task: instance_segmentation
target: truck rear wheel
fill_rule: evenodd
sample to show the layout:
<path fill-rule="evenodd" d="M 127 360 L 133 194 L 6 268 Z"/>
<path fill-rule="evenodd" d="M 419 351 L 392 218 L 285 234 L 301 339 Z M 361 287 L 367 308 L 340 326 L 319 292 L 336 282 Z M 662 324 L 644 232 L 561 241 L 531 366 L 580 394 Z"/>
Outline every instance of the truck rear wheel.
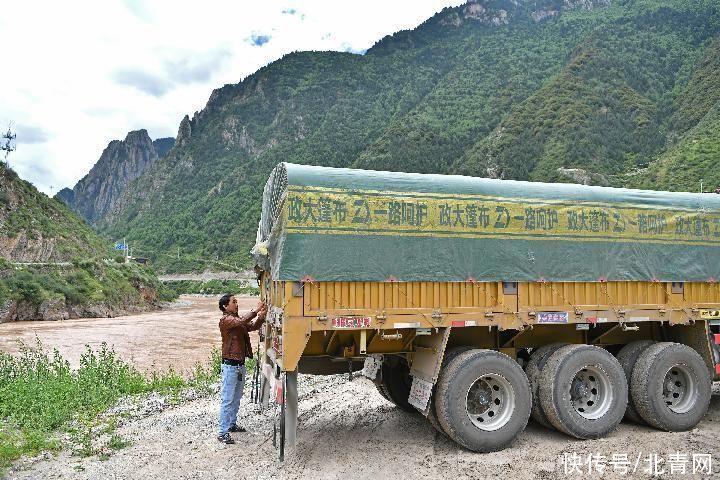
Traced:
<path fill-rule="evenodd" d="M 536 422 L 547 428 L 553 428 L 543 410 L 539 397 L 540 375 L 547 361 L 552 354 L 560 348 L 566 345 L 565 343 L 552 343 L 554 344 L 545 345 L 536 349 L 531 353 L 530 358 L 526 367 L 525 372 L 529 380 L 532 392 L 532 403 L 531 416 Z"/>
<path fill-rule="evenodd" d="M 390 401 L 403 410 L 410 412 L 418 412 L 408 401 L 410 391 L 412 384 L 412 379 L 409 366 L 407 362 L 403 357 L 386 355 L 382 365 L 382 388 Z"/>
<path fill-rule="evenodd" d="M 427 418 L 431 425 L 439 432 L 444 435 L 446 434 L 439 422 L 437 417 L 435 399 L 437 392 L 437 386 L 433 386 L 433 393 L 430 400 L 430 405 L 428 409 L 428 413 Z M 447 364 L 459 355 L 471 349 L 469 346 L 458 346 L 446 350 L 441 365 L 441 371 L 445 368 Z"/>
<path fill-rule="evenodd" d="M 373 382 L 379 394 L 386 400 L 391 401 L 388 394 L 385 386 L 381 379 Z"/>
<path fill-rule="evenodd" d="M 632 372 L 638 359 L 642 352 L 656 342 L 649 340 L 641 340 L 625 345 L 617 354 L 617 358 L 625 373 L 628 384 L 631 385 Z M 636 423 L 641 424 L 645 423 L 635 409 L 634 402 L 631 395 L 629 393 L 627 408 L 625 414 L 625 418 Z"/>
<path fill-rule="evenodd" d="M 631 393 L 637 411 L 644 421 L 656 428 L 668 431 L 686 431 L 697 425 L 707 412 L 711 396 L 711 378 L 709 370 L 701 356 L 693 349 L 685 345 L 663 341 L 647 348 L 640 356 L 632 373 L 631 384 Z"/>
<path fill-rule="evenodd" d="M 531 405 L 531 392 L 529 383 L 525 374 L 520 366 L 508 356 L 492 350 L 470 350 L 459 355 L 449 362 L 442 372 L 437 386 L 436 411 L 440 425 L 449 437 L 467 449 L 478 452 L 488 452 L 500 450 L 509 444 L 526 426 L 530 415 Z"/>
<path fill-rule="evenodd" d="M 542 408 L 551 424 L 560 431 L 580 439 L 592 439 L 602 437 L 617 427 L 626 412 L 628 390 L 626 378 L 622 368 L 616 358 L 602 348 L 588 345 L 569 345 L 559 349 L 551 355 L 542 371 L 539 393 Z"/>

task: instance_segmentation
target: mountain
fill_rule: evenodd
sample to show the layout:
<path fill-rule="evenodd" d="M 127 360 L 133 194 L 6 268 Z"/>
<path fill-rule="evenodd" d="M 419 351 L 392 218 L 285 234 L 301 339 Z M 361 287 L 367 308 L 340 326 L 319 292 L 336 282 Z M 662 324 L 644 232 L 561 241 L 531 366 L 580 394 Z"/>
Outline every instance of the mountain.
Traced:
<path fill-rule="evenodd" d="M 129 132 L 123 141 L 113 140 L 107 147 L 89 173 L 76 184 L 73 189 L 64 188 L 55 196 L 64 202 L 73 210 L 78 213 L 90 223 L 95 224 L 102 219 L 111 208 L 130 182 L 142 175 L 151 165 L 168 153 L 174 144 L 174 138 L 164 138 L 152 141 L 145 129 Z"/>
<path fill-rule="evenodd" d="M 161 287 L 153 272 L 140 265 L 116 263 L 112 247 L 78 216 L 59 200 L 49 198 L 37 190 L 29 183 L 20 179 L 15 172 L 0 161 L 0 322 L 20 320 L 52 320 L 83 317 L 105 317 L 151 308 L 158 301 Z"/>
<path fill-rule="evenodd" d="M 472 175 L 528 180 L 574 182 L 627 186 L 643 185 L 655 189 L 652 165 L 691 150 L 698 137 L 712 143 L 714 98 L 701 93 L 719 77 L 713 54 L 720 36 L 720 0 L 479 0 L 441 11 L 415 29 L 385 37 L 363 55 L 334 52 L 295 52 L 259 70 L 239 83 L 214 90 L 204 109 L 181 120 L 175 147 L 128 186 L 97 226 L 111 238 L 126 234 L 141 255 L 150 257 L 159 268 L 172 271 L 247 265 L 258 222 L 263 185 L 272 167 L 282 161 L 329 166 Z M 711 181 L 719 160 L 708 153 L 693 172 Z M 682 178 L 672 188 L 695 190 L 695 178 Z"/>
<path fill-rule="evenodd" d="M 716 39 L 707 48 L 695 66 L 691 77 L 686 86 L 677 96 L 675 102 L 675 112 L 671 120 L 677 138 L 646 168 L 630 174 L 626 184 L 639 188 L 654 188 L 673 191 L 699 191 L 701 179 L 704 184 L 704 191 L 711 191 L 720 187 L 720 125 L 720 39 Z"/>
<path fill-rule="evenodd" d="M 15 172 L 0 162 L 0 258 L 11 262 L 48 263 L 70 262 L 75 258 L 97 257 L 108 253 L 108 245 L 81 219 L 60 202 L 49 198 L 34 188 L 31 184 L 20 179 Z"/>

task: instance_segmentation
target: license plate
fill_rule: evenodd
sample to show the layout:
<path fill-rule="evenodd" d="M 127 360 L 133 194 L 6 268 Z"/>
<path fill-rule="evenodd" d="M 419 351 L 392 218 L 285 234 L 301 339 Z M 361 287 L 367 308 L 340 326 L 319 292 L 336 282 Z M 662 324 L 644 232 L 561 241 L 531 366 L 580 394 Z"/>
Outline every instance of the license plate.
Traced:
<path fill-rule="evenodd" d="M 705 319 L 720 319 L 720 310 L 700 310 L 700 318 Z"/>
<path fill-rule="evenodd" d="M 365 328 L 370 327 L 371 323 L 371 317 L 336 317 L 332 319 L 332 328 Z"/>
<path fill-rule="evenodd" d="M 568 312 L 539 312 L 537 315 L 537 319 L 538 323 L 568 323 Z"/>

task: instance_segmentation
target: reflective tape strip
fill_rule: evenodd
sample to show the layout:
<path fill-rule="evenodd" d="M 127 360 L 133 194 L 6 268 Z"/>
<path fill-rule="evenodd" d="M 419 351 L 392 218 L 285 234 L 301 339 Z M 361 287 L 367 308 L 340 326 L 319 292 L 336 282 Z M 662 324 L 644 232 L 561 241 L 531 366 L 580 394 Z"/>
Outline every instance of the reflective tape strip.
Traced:
<path fill-rule="evenodd" d="M 420 328 L 421 326 L 420 322 L 415 322 L 413 323 L 394 323 L 394 324 L 393 328 L 397 329 L 404 328 Z"/>
<path fill-rule="evenodd" d="M 714 341 L 716 345 L 720 345 L 720 334 L 714 334 Z"/>
<path fill-rule="evenodd" d="M 475 326 L 477 325 L 476 321 L 452 321 L 451 324 L 452 327 L 468 327 Z"/>
<path fill-rule="evenodd" d="M 715 371 L 716 375 L 720 375 L 720 364 L 717 364 L 715 367 Z"/>
<path fill-rule="evenodd" d="M 278 404 L 282 403 L 282 382 L 280 381 L 276 381 L 275 388 L 276 401 Z"/>

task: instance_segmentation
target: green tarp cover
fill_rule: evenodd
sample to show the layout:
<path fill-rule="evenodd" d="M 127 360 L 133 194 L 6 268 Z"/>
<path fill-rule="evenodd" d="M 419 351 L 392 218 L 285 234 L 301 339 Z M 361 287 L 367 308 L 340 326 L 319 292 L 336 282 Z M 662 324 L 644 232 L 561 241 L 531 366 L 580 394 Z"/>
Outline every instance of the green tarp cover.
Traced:
<path fill-rule="evenodd" d="M 660 192 L 562 184 L 535 183 L 470 177 L 369 171 L 298 165 L 283 163 L 274 169 L 265 187 L 261 220 L 253 253 L 258 265 L 278 280 L 349 281 L 596 281 L 634 280 L 651 281 L 713 281 L 720 277 L 720 195 Z"/>

